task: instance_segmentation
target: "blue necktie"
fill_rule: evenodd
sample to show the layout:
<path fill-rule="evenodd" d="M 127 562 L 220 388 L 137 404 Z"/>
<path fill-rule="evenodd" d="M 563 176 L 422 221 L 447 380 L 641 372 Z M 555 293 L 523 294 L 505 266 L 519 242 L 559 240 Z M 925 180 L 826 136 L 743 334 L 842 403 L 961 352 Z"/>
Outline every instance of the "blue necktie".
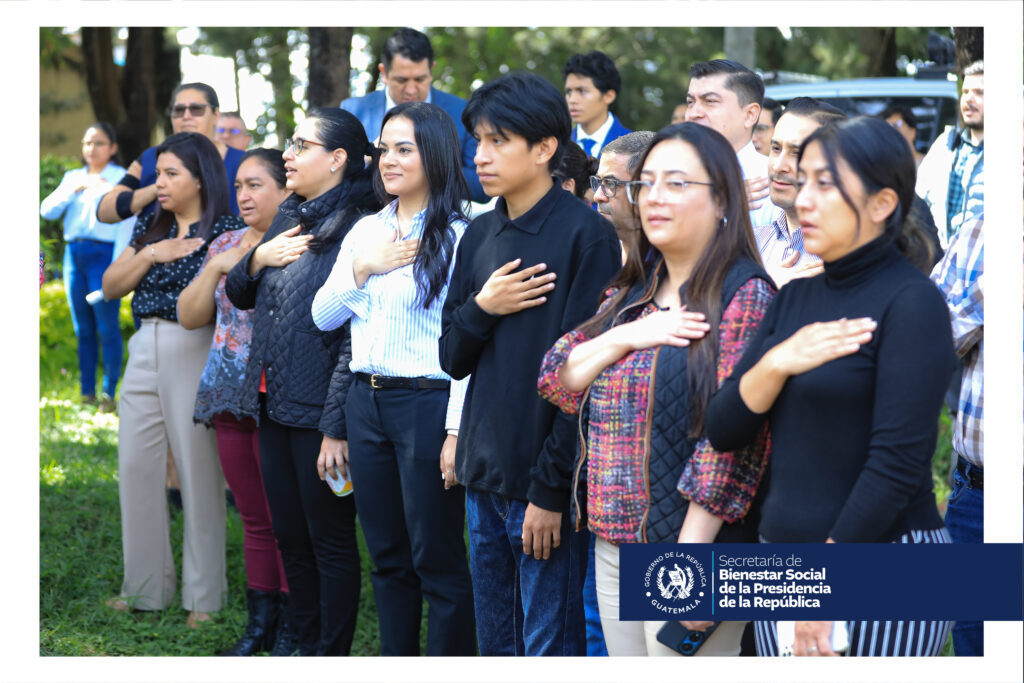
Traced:
<path fill-rule="evenodd" d="M 585 138 L 580 140 L 580 144 L 583 150 L 588 157 L 592 156 L 591 152 L 595 144 L 595 140 L 589 138 Z"/>

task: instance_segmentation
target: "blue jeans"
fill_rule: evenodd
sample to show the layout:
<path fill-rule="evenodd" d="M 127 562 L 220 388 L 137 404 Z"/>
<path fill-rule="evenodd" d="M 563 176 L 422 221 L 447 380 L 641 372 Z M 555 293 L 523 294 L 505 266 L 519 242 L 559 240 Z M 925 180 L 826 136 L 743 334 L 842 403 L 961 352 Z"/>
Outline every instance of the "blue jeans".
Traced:
<path fill-rule="evenodd" d="M 984 502 L 983 491 L 971 486 L 961 471 L 953 470 L 953 486 L 946 511 L 945 524 L 952 539 L 957 543 L 982 543 L 984 539 Z M 953 646 L 955 656 L 984 656 L 983 621 L 957 621 L 953 629 Z M 967 464 L 968 471 L 974 466 Z"/>
<path fill-rule="evenodd" d="M 600 618 L 596 589 L 595 554 L 595 536 L 588 532 L 589 540 L 587 558 L 587 568 L 583 592 L 587 645 L 587 656 L 608 656 L 605 640 Z"/>
<path fill-rule="evenodd" d="M 523 553 L 521 532 L 527 503 L 492 493 L 469 489 L 466 502 L 472 575 L 479 650 L 482 656 L 522 655 L 585 656 L 586 637 L 582 599 L 588 533 L 572 532 L 567 513 L 562 515 L 561 542 L 547 560 L 538 560 Z"/>
<path fill-rule="evenodd" d="M 97 334 L 102 345 L 104 370 L 103 393 L 113 397 L 116 391 L 121 369 L 123 349 L 118 317 L 120 299 L 99 302 L 94 307 L 86 302 L 86 295 L 101 288 L 102 275 L 111 262 L 113 247 L 112 243 L 89 240 L 67 242 L 64 252 L 63 278 L 74 329 L 78 342 L 78 355 L 82 396 L 94 395 L 96 391 L 96 373 L 99 349 Z"/>

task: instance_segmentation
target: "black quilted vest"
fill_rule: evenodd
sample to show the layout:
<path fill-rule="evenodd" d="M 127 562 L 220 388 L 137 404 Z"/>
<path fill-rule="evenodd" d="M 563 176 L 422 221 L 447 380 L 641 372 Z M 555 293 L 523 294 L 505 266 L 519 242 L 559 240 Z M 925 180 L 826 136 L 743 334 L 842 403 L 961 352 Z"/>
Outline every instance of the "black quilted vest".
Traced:
<path fill-rule="evenodd" d="M 692 407 L 689 399 L 686 375 L 688 348 L 663 346 L 658 349 L 654 367 L 652 416 L 650 426 L 648 461 L 648 476 L 649 506 L 635 537 L 636 542 L 675 543 L 682 525 L 689 502 L 676 489 L 684 467 L 694 451 L 697 441 L 688 435 L 692 418 Z M 721 305 L 723 312 L 741 285 L 753 278 L 760 278 L 771 284 L 772 280 L 759 264 L 743 257 L 733 264 L 723 283 Z M 756 542 L 757 519 L 756 502 L 747 517 L 735 523 L 724 523 L 716 538 L 716 542 Z M 649 300 L 657 288 L 656 283 L 644 282 L 633 286 L 623 303 L 622 308 Z M 577 461 L 577 476 L 572 505 L 586 506 L 586 463 Z M 581 411 L 581 440 L 585 444 L 588 414 L 585 408 Z M 578 518 L 585 519 L 585 506 Z M 576 458 L 581 458 L 579 445 Z"/>

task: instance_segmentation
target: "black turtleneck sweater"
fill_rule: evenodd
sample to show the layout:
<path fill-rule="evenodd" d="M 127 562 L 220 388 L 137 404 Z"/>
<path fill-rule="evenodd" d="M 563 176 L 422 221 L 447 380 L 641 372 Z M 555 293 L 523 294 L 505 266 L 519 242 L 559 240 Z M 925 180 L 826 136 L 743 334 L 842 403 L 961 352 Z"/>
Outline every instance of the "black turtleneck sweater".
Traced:
<path fill-rule="evenodd" d="M 706 430 L 712 444 L 719 451 L 733 450 L 751 442 L 766 417 L 770 420 L 772 446 L 767 493 L 762 507 L 760 532 L 769 542 L 890 542 L 908 531 L 942 527 L 932 490 L 931 461 L 937 438 L 937 424 L 943 396 L 955 363 L 948 312 L 937 288 L 902 256 L 888 238 L 882 237 L 825 266 L 824 275 L 793 281 L 781 289 L 767 311 L 760 330 L 734 371 L 710 403 Z M 739 394 L 739 379 L 769 350 L 808 324 L 845 318 L 871 317 L 879 324 L 871 341 L 852 354 L 788 379 L 769 413 L 758 415 L 748 409 Z"/>

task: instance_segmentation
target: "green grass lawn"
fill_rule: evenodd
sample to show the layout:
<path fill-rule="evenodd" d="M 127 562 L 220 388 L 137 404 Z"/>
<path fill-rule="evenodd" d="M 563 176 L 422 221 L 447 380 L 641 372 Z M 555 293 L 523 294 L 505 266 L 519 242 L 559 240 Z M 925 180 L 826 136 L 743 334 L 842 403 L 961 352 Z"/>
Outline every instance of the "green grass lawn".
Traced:
<path fill-rule="evenodd" d="M 122 576 L 121 537 L 117 469 L 117 417 L 80 404 L 73 335 L 68 338 L 70 347 L 46 339 L 60 339 L 54 328 L 63 323 L 48 316 L 67 315 L 66 305 L 61 313 L 62 292 L 55 292 L 58 284 L 48 284 L 41 298 L 40 457 L 39 481 L 40 489 L 40 655 L 147 655 L 206 656 L 233 645 L 247 622 L 242 527 L 237 511 L 229 507 L 227 522 L 227 576 L 229 591 L 224 609 L 196 631 L 185 626 L 186 613 L 180 606 L 180 596 L 163 612 L 118 613 L 105 608 L 104 600 L 118 593 Z M 352 650 L 352 655 L 380 655 L 376 609 L 370 584 L 371 564 L 360 529 L 358 537 L 362 559 L 362 587 L 358 620 Z M 949 490 L 949 419 L 944 409 L 933 467 L 937 499 L 943 509 Z M 171 507 L 171 537 L 177 568 L 181 566 L 182 513 Z M 425 615 L 421 630 L 421 652 L 425 647 Z M 952 654 L 950 641 L 942 654 Z"/>

